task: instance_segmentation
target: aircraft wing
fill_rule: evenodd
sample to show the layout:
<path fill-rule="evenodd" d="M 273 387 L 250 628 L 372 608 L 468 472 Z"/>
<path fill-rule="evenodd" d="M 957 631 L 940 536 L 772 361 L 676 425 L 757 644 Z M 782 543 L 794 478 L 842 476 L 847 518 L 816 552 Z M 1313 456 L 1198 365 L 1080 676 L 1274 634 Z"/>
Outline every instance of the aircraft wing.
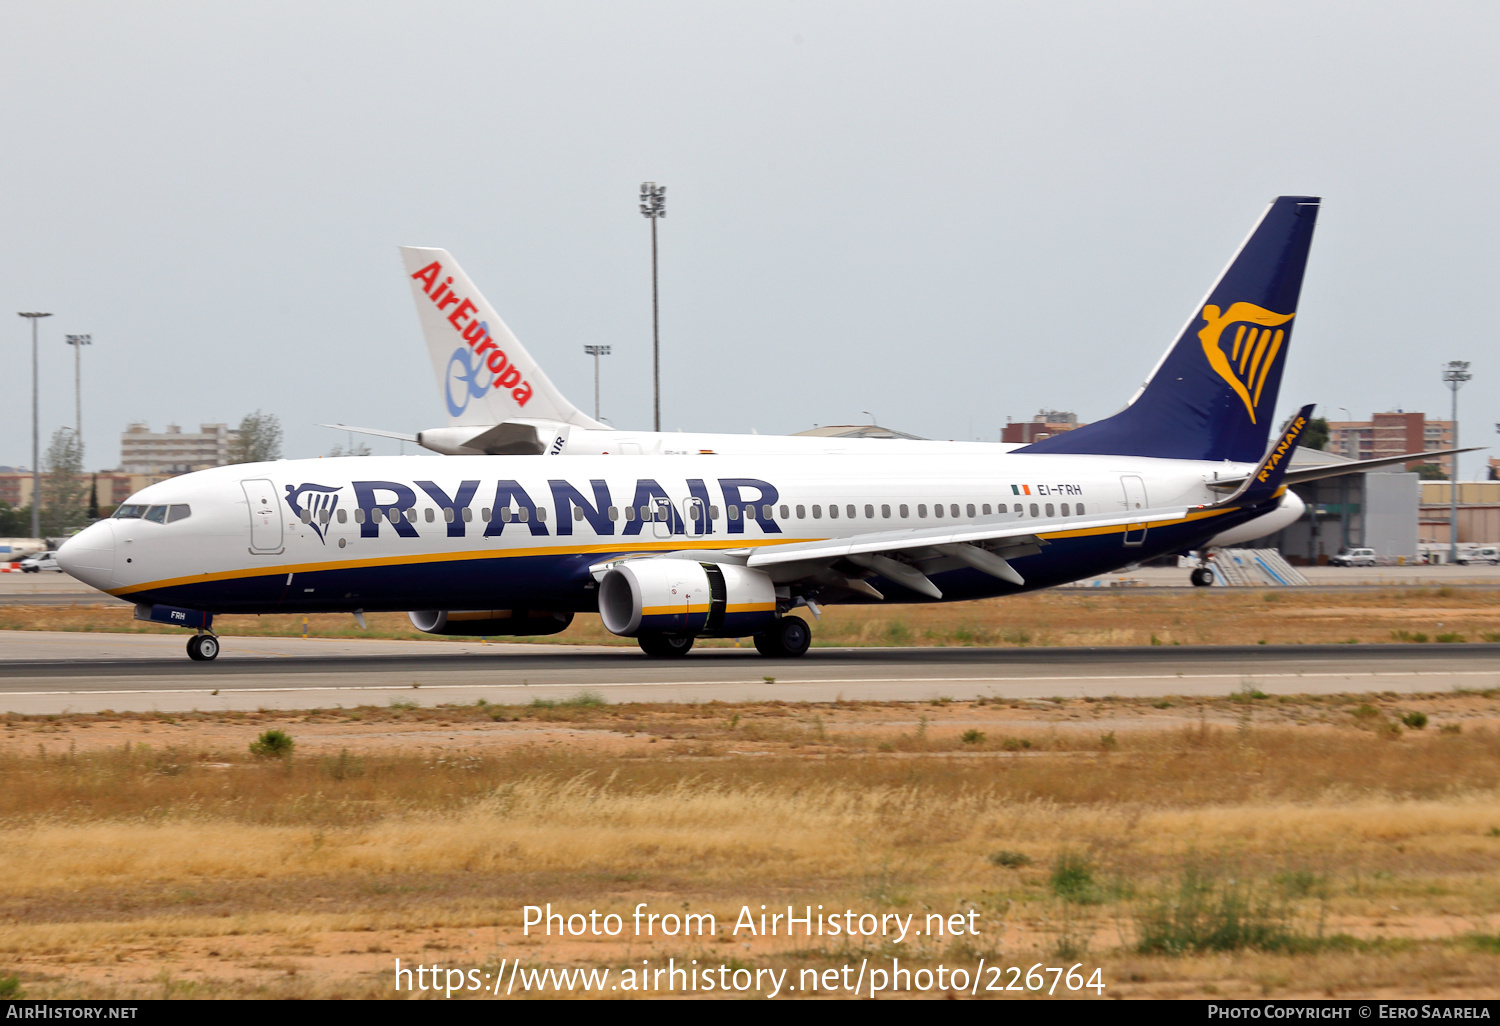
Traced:
<path fill-rule="evenodd" d="M 1488 447 L 1468 447 L 1456 449 L 1425 451 L 1340 464 L 1323 465 L 1287 471 L 1283 478 L 1283 483 L 1292 484 L 1341 476 L 1443 456 L 1477 451 Z M 1223 478 L 1208 483 L 1208 487 L 1218 490 L 1234 490 L 1245 484 L 1247 477 Z"/>
<path fill-rule="evenodd" d="M 840 559 L 873 572 L 920 593 L 941 599 L 941 592 L 923 573 L 922 564 L 954 559 L 1013 584 L 1024 585 L 1024 580 L 1006 559 L 1037 553 L 1049 534 L 1085 532 L 1132 525 L 1185 520 L 1192 511 L 1184 506 L 1118 514 L 1060 518 L 1009 523 L 992 523 L 879 532 L 846 538 L 801 542 L 757 548 L 747 556 L 749 567 L 805 570 L 808 577 L 823 576 Z M 883 598 L 875 589 L 859 580 L 846 578 L 838 583 L 853 590 Z"/>
<path fill-rule="evenodd" d="M 319 424 L 318 426 L 374 436 L 414 442 L 418 442 L 418 437 L 413 434 L 402 433 L 378 429 L 361 428 L 338 423 L 336 424 Z"/>

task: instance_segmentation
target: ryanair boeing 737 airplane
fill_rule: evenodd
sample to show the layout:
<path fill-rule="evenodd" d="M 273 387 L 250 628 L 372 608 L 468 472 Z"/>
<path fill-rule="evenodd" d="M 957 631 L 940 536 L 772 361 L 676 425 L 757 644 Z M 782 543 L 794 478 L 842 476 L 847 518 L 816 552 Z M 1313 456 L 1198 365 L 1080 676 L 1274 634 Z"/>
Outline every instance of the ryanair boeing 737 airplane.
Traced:
<path fill-rule="evenodd" d="M 1308 196 L 1275 199 L 1131 403 L 1117 415 L 1011 452 L 842 455 L 577 456 L 563 461 L 509 455 L 334 458 L 226 466 L 152 484 L 62 546 L 58 563 L 79 580 L 137 604 L 137 618 L 190 628 L 189 656 L 213 660 L 220 648 L 211 626 L 214 614 L 401 610 L 424 632 L 470 636 L 542 635 L 563 631 L 578 611 L 597 611 L 610 632 L 637 639 L 649 656 L 682 656 L 698 637 L 751 637 L 766 656 L 801 656 L 811 641 L 807 621 L 789 612 L 839 602 L 920 602 L 977 599 L 1055 586 L 1163 555 L 1263 536 L 1295 520 L 1304 508 L 1287 483 L 1409 461 L 1429 453 L 1289 472 L 1289 461 L 1313 408 L 1305 406 L 1267 446 L 1319 203 Z"/>

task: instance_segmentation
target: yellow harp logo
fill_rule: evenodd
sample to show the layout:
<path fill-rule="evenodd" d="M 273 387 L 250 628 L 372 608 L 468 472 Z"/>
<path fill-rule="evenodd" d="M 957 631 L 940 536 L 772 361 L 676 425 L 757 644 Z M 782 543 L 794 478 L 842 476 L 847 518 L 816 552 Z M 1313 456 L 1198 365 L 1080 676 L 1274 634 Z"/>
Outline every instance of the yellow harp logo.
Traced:
<path fill-rule="evenodd" d="M 1211 366 L 1234 390 L 1244 403 L 1253 424 L 1265 381 L 1283 343 L 1286 332 L 1278 327 L 1293 319 L 1295 313 L 1279 314 L 1249 303 L 1235 302 L 1222 312 L 1217 305 L 1206 304 L 1202 312 L 1205 323 L 1198 336 Z M 1226 329 L 1236 325 L 1231 339 L 1225 339 Z"/>

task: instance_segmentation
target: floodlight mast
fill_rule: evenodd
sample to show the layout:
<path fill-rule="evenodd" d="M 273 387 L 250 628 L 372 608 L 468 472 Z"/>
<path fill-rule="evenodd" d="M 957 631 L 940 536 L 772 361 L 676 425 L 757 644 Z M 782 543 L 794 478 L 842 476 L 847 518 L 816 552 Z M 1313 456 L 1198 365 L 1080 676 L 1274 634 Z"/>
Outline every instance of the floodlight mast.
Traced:
<path fill-rule="evenodd" d="M 33 486 L 31 500 L 31 530 L 33 538 L 40 538 L 39 507 L 40 493 L 39 470 L 38 397 L 38 365 L 37 324 L 38 320 L 53 315 L 47 312 L 19 312 L 18 315 L 30 320 L 32 328 L 33 398 L 32 406 L 33 418 L 33 449 L 32 470 Z"/>
<path fill-rule="evenodd" d="M 659 316 L 657 254 L 657 221 L 665 216 L 665 186 L 658 186 L 653 182 L 644 182 L 640 188 L 640 213 L 651 222 L 652 260 L 653 342 L 653 431 L 661 431 L 659 376 Z"/>
<path fill-rule="evenodd" d="M 594 420 L 600 420 L 600 372 L 599 357 L 610 355 L 611 345 L 586 345 L 583 348 L 586 353 L 594 358 Z"/>
<path fill-rule="evenodd" d="M 1471 364 L 1467 361 L 1450 361 L 1443 370 L 1443 380 L 1452 393 L 1451 416 L 1453 434 L 1451 446 L 1456 450 L 1459 446 L 1459 428 L 1457 414 L 1457 396 L 1459 388 L 1473 377 L 1468 369 Z M 1454 453 L 1450 463 L 1451 471 L 1449 486 L 1450 494 L 1450 541 L 1449 564 L 1457 564 L 1457 534 L 1458 454 Z"/>
<path fill-rule="evenodd" d="M 74 347 L 75 355 L 75 436 L 81 446 L 81 348 L 92 343 L 91 334 L 72 334 L 64 336 L 67 344 Z"/>

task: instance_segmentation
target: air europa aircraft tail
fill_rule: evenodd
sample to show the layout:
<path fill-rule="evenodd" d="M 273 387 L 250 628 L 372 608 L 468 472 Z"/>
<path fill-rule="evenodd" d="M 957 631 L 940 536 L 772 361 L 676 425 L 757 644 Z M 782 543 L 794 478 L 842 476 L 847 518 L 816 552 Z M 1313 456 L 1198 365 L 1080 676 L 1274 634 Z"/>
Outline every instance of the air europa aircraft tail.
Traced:
<path fill-rule="evenodd" d="M 401 247 L 401 255 L 413 292 L 421 325 L 452 426 L 487 426 L 520 419 L 555 421 L 599 430 L 605 426 L 582 413 L 560 393 L 449 254 L 441 249 Z"/>
<path fill-rule="evenodd" d="M 1111 417 L 1034 443 L 1018 452 L 1100 454 L 1256 463 L 1265 453 L 1320 200 L 1315 197 L 1286 196 L 1275 199 L 1254 229 L 1128 407 Z"/>

